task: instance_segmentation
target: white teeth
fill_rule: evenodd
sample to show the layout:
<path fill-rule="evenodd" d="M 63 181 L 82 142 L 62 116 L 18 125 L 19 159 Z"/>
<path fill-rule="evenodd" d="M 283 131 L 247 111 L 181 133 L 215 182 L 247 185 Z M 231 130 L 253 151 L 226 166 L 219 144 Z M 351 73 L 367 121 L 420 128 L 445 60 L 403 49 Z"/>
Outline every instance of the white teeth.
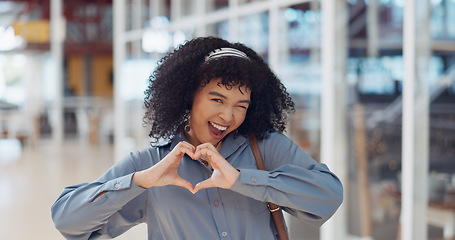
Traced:
<path fill-rule="evenodd" d="M 216 124 L 212 122 L 210 122 L 212 126 L 221 131 L 225 131 L 227 128 L 228 127 L 221 126 Z"/>

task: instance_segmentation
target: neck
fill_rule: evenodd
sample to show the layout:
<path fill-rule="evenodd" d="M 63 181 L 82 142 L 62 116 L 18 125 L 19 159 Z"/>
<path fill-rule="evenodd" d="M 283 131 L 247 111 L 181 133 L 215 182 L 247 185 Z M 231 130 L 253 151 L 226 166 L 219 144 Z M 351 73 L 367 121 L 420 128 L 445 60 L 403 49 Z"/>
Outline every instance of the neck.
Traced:
<path fill-rule="evenodd" d="M 191 133 L 192 131 L 193 130 L 188 131 L 190 132 L 184 131 L 184 134 L 186 138 L 189 142 L 191 144 L 194 146 L 197 146 L 201 144 L 201 143 L 194 138 Z"/>
<path fill-rule="evenodd" d="M 219 142 L 214 145 L 218 152 L 220 152 L 222 146 L 225 138 L 222 138 Z"/>
<path fill-rule="evenodd" d="M 197 146 L 201 144 L 203 144 L 202 143 L 195 139 L 191 133 L 192 133 L 191 129 L 189 132 L 185 131 L 183 131 L 186 138 L 190 143 L 191 144 L 196 147 Z M 221 139 L 221 140 L 214 144 L 214 146 L 217 150 L 218 152 L 220 151 L 224 141 L 225 137 Z"/>

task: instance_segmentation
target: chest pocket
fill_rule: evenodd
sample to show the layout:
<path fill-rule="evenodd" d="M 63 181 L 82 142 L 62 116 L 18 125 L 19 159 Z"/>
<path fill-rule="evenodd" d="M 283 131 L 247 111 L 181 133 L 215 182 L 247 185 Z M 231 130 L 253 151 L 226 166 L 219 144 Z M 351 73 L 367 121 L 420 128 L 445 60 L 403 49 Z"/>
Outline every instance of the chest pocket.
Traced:
<path fill-rule="evenodd" d="M 232 191 L 233 196 L 236 208 L 244 210 L 247 210 L 256 214 L 258 214 L 268 210 L 267 203 L 259 201 L 254 199 Z"/>

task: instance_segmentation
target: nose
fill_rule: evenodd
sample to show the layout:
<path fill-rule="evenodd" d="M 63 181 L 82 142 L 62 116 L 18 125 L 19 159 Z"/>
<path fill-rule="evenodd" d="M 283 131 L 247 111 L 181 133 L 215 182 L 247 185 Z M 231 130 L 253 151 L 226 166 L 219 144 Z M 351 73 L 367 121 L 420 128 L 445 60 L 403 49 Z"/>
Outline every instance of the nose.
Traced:
<path fill-rule="evenodd" d="M 234 118 L 234 112 L 232 108 L 230 107 L 223 107 L 219 114 L 219 117 L 226 123 L 230 123 Z"/>

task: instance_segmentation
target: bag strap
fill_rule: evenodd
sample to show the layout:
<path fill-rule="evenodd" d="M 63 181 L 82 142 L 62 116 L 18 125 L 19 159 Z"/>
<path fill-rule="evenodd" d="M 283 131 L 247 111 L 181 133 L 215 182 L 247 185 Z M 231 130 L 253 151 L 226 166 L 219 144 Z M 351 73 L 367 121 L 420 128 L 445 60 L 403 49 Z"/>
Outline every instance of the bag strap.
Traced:
<path fill-rule="evenodd" d="M 277 231 L 279 240 L 289 240 L 285 225 L 283 217 L 279 206 L 271 202 L 268 202 L 268 207 L 270 211 Z M 256 161 L 257 168 L 260 170 L 266 170 L 264 162 L 260 151 L 258 145 L 256 137 L 254 133 L 250 133 L 248 137 L 249 137 L 250 146 L 251 148 Z"/>

